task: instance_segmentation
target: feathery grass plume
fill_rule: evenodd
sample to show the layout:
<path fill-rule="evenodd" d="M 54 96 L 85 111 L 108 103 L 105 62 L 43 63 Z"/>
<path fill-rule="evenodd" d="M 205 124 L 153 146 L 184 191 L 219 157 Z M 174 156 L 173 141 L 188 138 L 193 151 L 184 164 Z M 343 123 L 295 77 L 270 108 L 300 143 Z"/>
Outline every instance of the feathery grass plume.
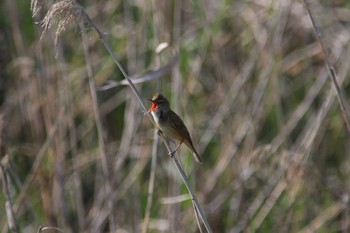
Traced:
<path fill-rule="evenodd" d="M 43 232 L 47 230 L 54 230 L 60 232 L 65 232 L 61 229 L 56 227 L 45 227 L 39 226 L 38 231 L 37 229 L 37 233 Z"/>
<path fill-rule="evenodd" d="M 41 40 L 47 31 L 47 30 L 51 28 L 53 24 L 57 22 L 58 25 L 56 30 L 55 45 L 57 45 L 58 36 L 67 28 L 67 26 L 73 22 L 76 23 L 85 22 L 87 17 L 85 12 L 83 8 L 73 0 L 63 0 L 56 3 L 51 6 L 43 20 L 42 19 L 41 25 L 44 29 L 40 38 Z"/>
<path fill-rule="evenodd" d="M 32 0 L 31 2 L 31 6 L 30 8 L 32 12 L 32 16 L 33 18 L 37 16 L 40 11 L 41 11 L 43 3 L 42 4 L 42 0 Z"/>

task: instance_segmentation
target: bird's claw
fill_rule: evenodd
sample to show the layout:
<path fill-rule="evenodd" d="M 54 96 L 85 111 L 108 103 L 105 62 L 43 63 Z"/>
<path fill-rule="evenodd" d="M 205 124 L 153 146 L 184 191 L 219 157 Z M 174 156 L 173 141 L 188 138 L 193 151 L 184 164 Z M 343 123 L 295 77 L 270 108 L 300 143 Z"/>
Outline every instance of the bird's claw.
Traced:
<path fill-rule="evenodd" d="M 174 155 L 176 151 L 171 151 L 173 152 L 169 152 L 168 155 L 172 158 Z"/>
<path fill-rule="evenodd" d="M 164 133 L 159 129 L 157 129 L 157 135 L 160 136 Z"/>

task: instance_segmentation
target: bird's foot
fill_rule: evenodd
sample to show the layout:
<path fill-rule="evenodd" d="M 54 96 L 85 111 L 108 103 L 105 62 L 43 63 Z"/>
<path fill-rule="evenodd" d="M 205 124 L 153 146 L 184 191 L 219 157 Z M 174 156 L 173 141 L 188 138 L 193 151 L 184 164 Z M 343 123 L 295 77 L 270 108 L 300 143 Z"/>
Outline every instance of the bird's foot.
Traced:
<path fill-rule="evenodd" d="M 175 151 L 169 152 L 168 155 L 172 158 L 176 152 L 176 149 Z"/>
<path fill-rule="evenodd" d="M 159 129 L 157 129 L 157 135 L 160 136 L 164 133 Z"/>

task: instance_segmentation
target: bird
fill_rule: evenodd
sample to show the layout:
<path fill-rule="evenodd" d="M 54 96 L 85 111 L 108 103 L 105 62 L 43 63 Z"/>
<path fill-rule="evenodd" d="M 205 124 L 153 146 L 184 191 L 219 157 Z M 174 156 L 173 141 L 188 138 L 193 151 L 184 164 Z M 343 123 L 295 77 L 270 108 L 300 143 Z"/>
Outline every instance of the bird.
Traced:
<path fill-rule="evenodd" d="M 190 149 L 195 159 L 198 163 L 202 164 L 202 160 L 193 145 L 192 140 L 187 128 L 182 120 L 175 112 L 171 110 L 170 105 L 168 99 L 164 95 L 160 93 L 156 93 L 152 98 L 153 99 L 148 99 L 152 105 L 148 112 L 152 114 L 156 125 L 160 131 L 159 133 L 164 133 L 168 137 L 179 141 L 179 144 L 174 148 L 176 149 L 168 154 L 172 157 L 181 145 L 183 143 Z"/>

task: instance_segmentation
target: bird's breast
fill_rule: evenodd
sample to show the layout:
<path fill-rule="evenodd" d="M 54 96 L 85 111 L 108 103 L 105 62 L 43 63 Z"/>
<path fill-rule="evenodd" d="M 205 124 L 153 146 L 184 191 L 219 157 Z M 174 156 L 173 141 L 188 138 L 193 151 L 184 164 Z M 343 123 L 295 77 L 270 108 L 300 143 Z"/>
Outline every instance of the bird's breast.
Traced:
<path fill-rule="evenodd" d="M 152 115 L 155 121 L 155 122 L 159 128 L 159 123 L 160 119 L 159 121 L 160 113 L 160 111 L 155 110 L 151 112 Z"/>

